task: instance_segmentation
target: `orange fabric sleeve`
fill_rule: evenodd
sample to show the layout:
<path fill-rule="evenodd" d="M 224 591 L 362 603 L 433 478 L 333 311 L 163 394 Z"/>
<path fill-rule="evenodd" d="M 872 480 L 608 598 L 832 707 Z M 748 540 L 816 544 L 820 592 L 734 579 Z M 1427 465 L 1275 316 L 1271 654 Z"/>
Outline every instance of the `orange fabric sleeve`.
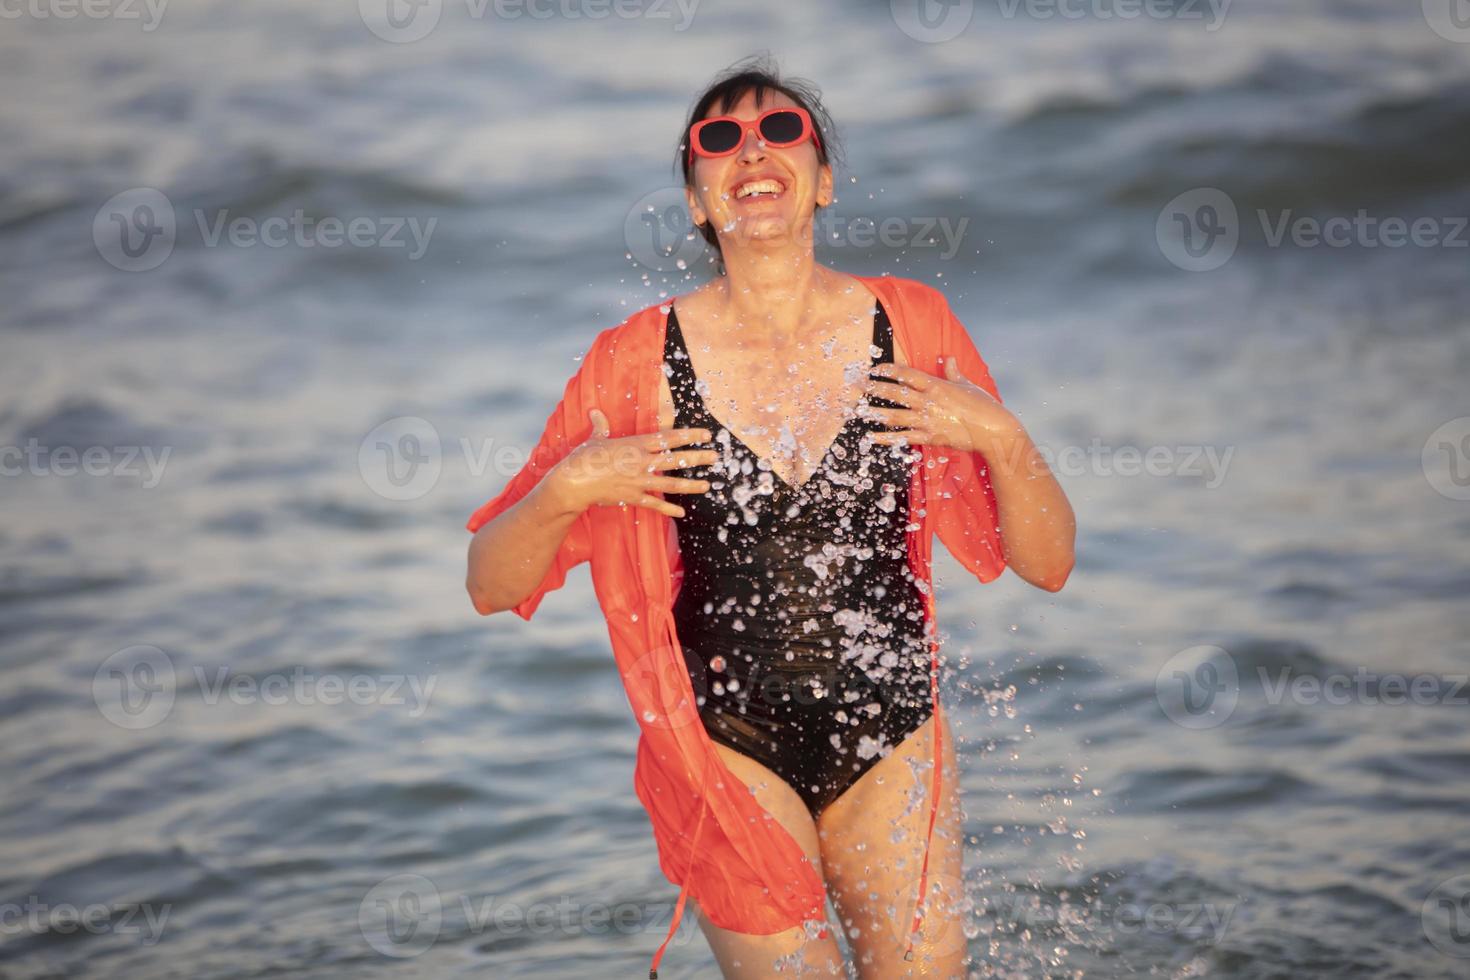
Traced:
<path fill-rule="evenodd" d="M 465 525 L 473 533 L 525 497 L 547 472 L 590 436 L 592 427 L 586 411 L 595 404 L 597 380 L 604 368 L 609 337 L 612 327 L 596 338 L 579 369 L 566 384 L 562 397 L 549 416 L 539 439 L 526 462 L 500 493 L 475 510 Z M 584 511 L 569 527 L 545 575 L 533 591 L 512 609 L 521 619 L 530 620 L 545 594 L 562 586 L 570 569 L 591 558 L 592 540 L 590 512 Z"/>
<path fill-rule="evenodd" d="M 936 530 L 948 550 L 983 583 L 998 577 L 1006 567 L 1004 547 L 998 523 L 998 510 L 986 459 L 980 452 L 962 452 L 951 456 L 943 491 L 954 495 L 960 506 L 940 508 Z M 941 295 L 942 348 L 945 355 L 953 354 L 962 375 L 1001 402 L 1001 397 L 986 365 L 965 328 Z M 937 374 L 944 376 L 942 362 Z"/>

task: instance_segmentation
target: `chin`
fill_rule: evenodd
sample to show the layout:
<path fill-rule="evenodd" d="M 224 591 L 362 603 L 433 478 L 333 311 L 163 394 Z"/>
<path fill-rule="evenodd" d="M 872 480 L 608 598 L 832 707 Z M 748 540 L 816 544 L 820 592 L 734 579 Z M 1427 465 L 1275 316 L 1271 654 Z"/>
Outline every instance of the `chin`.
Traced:
<path fill-rule="evenodd" d="M 753 215 L 738 219 L 736 227 L 732 233 L 735 237 L 751 241 L 766 241 L 779 240 L 789 236 L 794 225 L 793 221 L 786 215 L 768 214 L 770 215 Z"/>

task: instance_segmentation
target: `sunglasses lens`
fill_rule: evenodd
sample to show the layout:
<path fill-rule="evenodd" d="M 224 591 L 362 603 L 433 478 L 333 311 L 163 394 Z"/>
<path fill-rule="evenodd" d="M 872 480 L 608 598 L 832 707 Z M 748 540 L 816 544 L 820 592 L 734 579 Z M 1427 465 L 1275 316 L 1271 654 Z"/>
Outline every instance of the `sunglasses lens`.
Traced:
<path fill-rule="evenodd" d="M 802 118 L 795 112 L 783 111 L 774 113 L 761 120 L 760 131 L 763 139 L 770 144 L 792 144 L 801 138 L 804 127 Z"/>
<path fill-rule="evenodd" d="M 743 135 L 740 125 L 727 120 L 713 122 L 700 128 L 698 137 L 699 148 L 706 153 L 726 153 L 738 146 Z"/>

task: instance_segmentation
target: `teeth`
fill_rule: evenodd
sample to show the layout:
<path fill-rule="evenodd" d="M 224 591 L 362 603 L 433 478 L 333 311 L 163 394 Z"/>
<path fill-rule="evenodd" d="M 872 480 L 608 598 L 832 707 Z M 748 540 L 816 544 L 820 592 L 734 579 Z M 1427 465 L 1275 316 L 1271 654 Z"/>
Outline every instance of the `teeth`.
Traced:
<path fill-rule="evenodd" d="M 782 188 L 778 181 L 770 179 L 763 179 L 749 182 L 737 188 L 736 196 L 738 200 L 758 193 L 768 193 L 779 194 Z"/>

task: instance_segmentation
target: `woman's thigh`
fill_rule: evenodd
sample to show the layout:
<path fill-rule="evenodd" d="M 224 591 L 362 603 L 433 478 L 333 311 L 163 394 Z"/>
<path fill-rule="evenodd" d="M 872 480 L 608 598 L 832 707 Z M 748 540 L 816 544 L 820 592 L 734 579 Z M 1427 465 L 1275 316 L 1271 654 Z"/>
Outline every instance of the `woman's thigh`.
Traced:
<path fill-rule="evenodd" d="M 801 927 L 770 935 L 752 935 L 733 932 L 716 926 L 701 914 L 698 920 L 726 980 L 756 980 L 777 974 L 778 960 L 782 960 L 780 976 L 846 977 L 846 967 L 831 925 L 823 939 L 809 938 Z M 784 780 L 759 763 L 717 742 L 714 746 L 733 775 L 753 790 L 757 802 L 782 824 L 803 849 L 818 873 L 822 874 L 821 853 L 815 824 L 801 798 Z"/>
<path fill-rule="evenodd" d="M 910 963 L 903 960 L 912 922 L 929 816 L 935 718 L 929 719 L 822 812 L 818 822 L 825 877 L 862 978 L 937 977 L 964 977 L 967 951 L 963 927 L 963 834 L 952 733 L 943 719 L 943 783 L 928 868 L 928 902 Z"/>

